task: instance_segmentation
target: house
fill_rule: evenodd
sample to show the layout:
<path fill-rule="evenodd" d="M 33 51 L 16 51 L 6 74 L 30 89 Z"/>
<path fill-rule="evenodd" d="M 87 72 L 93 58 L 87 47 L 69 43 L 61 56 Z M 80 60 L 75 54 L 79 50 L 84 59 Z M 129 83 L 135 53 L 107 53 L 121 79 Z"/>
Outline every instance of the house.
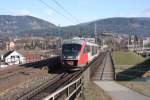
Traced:
<path fill-rule="evenodd" d="M 147 37 L 147 38 L 143 40 L 143 50 L 148 51 L 150 51 L 150 37 Z"/>
<path fill-rule="evenodd" d="M 143 39 L 142 38 L 137 36 L 138 35 L 131 35 L 130 37 L 129 35 L 128 44 L 128 50 L 131 51 L 138 52 L 143 50 Z"/>
<path fill-rule="evenodd" d="M 8 52 L 2 55 L 1 56 L 1 61 L 2 61 L 8 64 L 8 65 L 19 64 L 25 63 L 25 57 L 21 54 L 18 52 L 14 50 L 10 51 L 8 51 Z"/>

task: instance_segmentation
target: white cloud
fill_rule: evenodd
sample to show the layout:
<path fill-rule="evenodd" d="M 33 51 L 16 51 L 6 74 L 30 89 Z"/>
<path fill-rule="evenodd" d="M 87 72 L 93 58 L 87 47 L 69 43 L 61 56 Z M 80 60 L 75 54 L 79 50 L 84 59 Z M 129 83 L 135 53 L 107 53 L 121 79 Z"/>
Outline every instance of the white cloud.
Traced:
<path fill-rule="evenodd" d="M 31 12 L 32 11 L 24 10 L 10 10 L 10 14 L 13 15 L 28 15 L 35 16 L 37 15 Z"/>
<path fill-rule="evenodd" d="M 16 16 L 19 16 L 28 15 L 43 19 L 44 20 L 48 21 L 56 25 L 67 26 L 67 25 L 71 25 L 72 23 L 68 20 L 67 20 L 63 17 L 57 14 L 52 10 L 49 9 L 44 11 L 39 14 L 26 10 L 17 10 L 11 9 L 8 14 Z"/>
<path fill-rule="evenodd" d="M 53 16 L 54 14 L 54 12 L 53 11 L 49 9 L 50 10 L 46 10 L 45 13 L 50 16 Z"/>
<path fill-rule="evenodd" d="M 57 14 L 57 13 L 52 10 L 48 9 L 50 10 L 45 10 L 43 14 L 44 14 L 43 19 L 44 19 L 56 25 L 65 26 L 75 24 L 72 22 L 68 19 L 68 20 L 62 16 Z"/>
<path fill-rule="evenodd" d="M 59 21 L 58 23 L 59 19 L 58 21 L 59 18 L 57 14 L 53 11 L 49 9 L 50 10 L 46 10 L 43 12 L 43 16 L 41 16 L 42 18 L 54 24 L 58 25 Z"/>
<path fill-rule="evenodd" d="M 19 16 L 28 15 L 32 16 L 43 19 L 44 20 L 46 20 L 54 24 L 58 23 L 57 22 L 57 21 L 54 17 L 55 15 L 53 11 L 51 10 L 46 10 L 44 11 L 40 14 L 36 14 L 30 11 L 26 10 L 17 10 L 11 9 L 9 12 L 10 15 Z"/>
<path fill-rule="evenodd" d="M 146 9 L 141 12 L 141 16 L 148 17 L 150 17 L 150 8 L 149 8 L 147 9 Z"/>

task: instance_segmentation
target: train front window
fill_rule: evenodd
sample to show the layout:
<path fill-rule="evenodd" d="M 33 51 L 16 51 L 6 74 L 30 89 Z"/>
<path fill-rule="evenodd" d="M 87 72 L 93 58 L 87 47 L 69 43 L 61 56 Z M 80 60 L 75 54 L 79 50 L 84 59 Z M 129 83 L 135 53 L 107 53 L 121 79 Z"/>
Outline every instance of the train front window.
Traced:
<path fill-rule="evenodd" d="M 80 44 L 64 44 L 62 47 L 62 52 L 63 54 L 70 53 L 74 53 L 78 54 L 80 52 L 81 46 Z"/>

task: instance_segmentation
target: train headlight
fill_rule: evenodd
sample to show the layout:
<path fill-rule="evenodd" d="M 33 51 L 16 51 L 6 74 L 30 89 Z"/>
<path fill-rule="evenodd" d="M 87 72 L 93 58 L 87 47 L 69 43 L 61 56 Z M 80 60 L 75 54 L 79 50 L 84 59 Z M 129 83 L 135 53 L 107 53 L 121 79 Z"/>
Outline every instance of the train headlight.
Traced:
<path fill-rule="evenodd" d="M 65 59 L 67 57 L 64 55 L 62 55 L 62 59 Z"/>
<path fill-rule="evenodd" d="M 79 59 L 79 55 L 75 57 L 77 58 L 75 59 Z"/>

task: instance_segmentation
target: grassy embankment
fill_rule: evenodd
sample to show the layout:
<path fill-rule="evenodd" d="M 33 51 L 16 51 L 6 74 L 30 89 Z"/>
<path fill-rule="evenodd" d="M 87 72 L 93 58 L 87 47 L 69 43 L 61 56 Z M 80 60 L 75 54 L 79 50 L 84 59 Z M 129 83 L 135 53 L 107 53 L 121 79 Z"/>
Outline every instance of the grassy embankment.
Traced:
<path fill-rule="evenodd" d="M 124 71 L 129 68 L 132 68 L 133 66 L 135 67 L 136 65 L 141 63 L 144 62 L 145 59 L 142 57 L 132 52 L 128 52 L 118 51 L 117 52 L 113 52 L 112 54 L 114 63 L 116 66 L 115 65 L 116 70 L 116 74 L 117 73 Z M 146 82 L 130 81 L 122 81 L 118 83 L 129 88 L 142 94 L 148 96 L 150 96 L 150 83 Z M 128 65 L 126 66 L 121 66 L 123 65 Z"/>
<path fill-rule="evenodd" d="M 143 57 L 136 54 L 132 52 L 131 52 L 117 51 L 115 52 L 112 53 L 112 54 L 115 66 L 116 65 L 135 65 L 140 63 L 144 61 L 144 58 Z"/>
<path fill-rule="evenodd" d="M 117 51 L 115 52 L 113 52 L 112 55 L 115 66 L 116 71 L 115 69 L 116 73 L 117 73 L 124 70 L 128 68 L 130 68 L 144 61 L 145 59 L 143 57 L 136 54 L 132 52 Z"/>

